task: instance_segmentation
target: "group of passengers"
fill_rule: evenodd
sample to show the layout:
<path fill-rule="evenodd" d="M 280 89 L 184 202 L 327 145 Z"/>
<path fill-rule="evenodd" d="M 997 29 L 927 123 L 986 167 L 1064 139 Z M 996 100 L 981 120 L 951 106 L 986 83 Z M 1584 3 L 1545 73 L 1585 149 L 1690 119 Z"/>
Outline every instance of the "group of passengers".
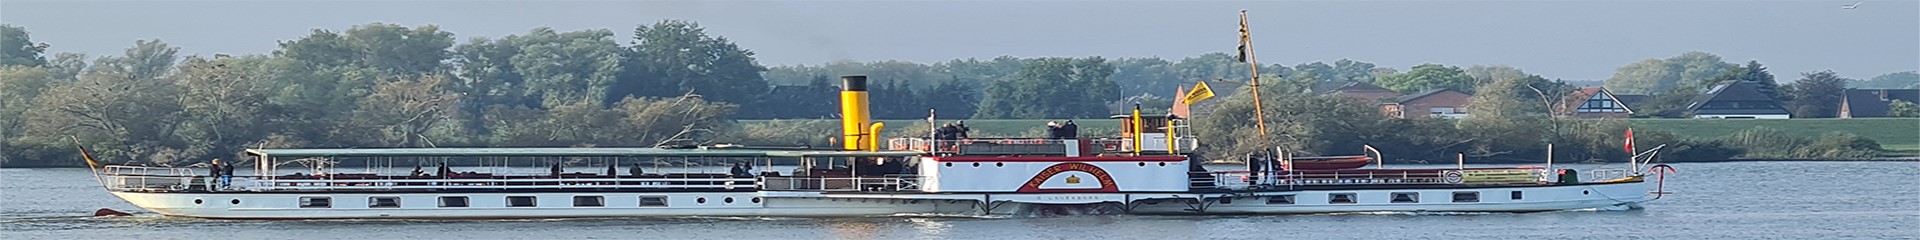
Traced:
<path fill-rule="evenodd" d="M 1065 120 L 1064 123 L 1053 121 L 1049 121 L 1047 124 L 1047 139 L 1077 139 L 1078 125 L 1072 120 Z"/>
<path fill-rule="evenodd" d="M 223 162 L 219 159 L 216 158 L 208 165 L 209 175 L 206 186 L 208 191 L 212 191 L 218 188 L 225 188 L 231 185 L 231 180 L 234 170 L 232 164 Z"/>

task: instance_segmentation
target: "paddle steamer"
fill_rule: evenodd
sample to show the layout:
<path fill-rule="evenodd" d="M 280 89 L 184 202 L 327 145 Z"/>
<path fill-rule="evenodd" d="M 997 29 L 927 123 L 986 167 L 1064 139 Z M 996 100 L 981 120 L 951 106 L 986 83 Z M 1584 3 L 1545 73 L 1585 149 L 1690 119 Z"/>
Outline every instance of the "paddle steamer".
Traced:
<path fill-rule="evenodd" d="M 410 148 L 388 149 L 248 149 L 253 168 L 224 183 L 197 169 L 108 165 L 95 167 L 95 175 L 108 191 L 136 206 L 169 216 L 227 219 L 432 218 L 543 218 L 677 216 L 756 216 L 783 217 L 1022 214 L 1063 206 L 1086 206 L 1133 214 L 1250 214 L 1394 211 L 1526 212 L 1580 209 L 1630 208 L 1650 199 L 1646 174 L 1635 170 L 1589 172 L 1585 178 L 1543 167 L 1382 169 L 1372 155 L 1358 158 L 1376 163 L 1373 170 L 1351 164 L 1295 169 L 1287 157 L 1255 157 L 1246 169 L 1208 171 L 1189 156 L 1200 143 L 1187 129 L 1188 122 L 1175 116 L 1122 115 L 1119 136 L 1074 139 L 913 137 L 880 141 L 882 125 L 868 120 L 865 76 L 846 76 L 840 96 L 844 137 L 840 147 L 824 149 L 717 146 L 626 148 Z M 398 172 L 394 165 L 428 166 L 432 171 Z M 1636 156 L 1635 165 L 1643 165 L 1658 149 Z M 330 167 L 339 162 L 357 163 L 358 167 Z M 716 166 L 730 166 L 735 169 L 721 174 Z"/>

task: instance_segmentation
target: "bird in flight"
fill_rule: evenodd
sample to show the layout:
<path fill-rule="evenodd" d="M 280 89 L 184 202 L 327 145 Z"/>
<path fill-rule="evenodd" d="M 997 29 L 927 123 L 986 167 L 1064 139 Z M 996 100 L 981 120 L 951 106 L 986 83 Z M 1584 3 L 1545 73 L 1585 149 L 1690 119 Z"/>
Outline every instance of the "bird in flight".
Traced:
<path fill-rule="evenodd" d="M 1843 4 L 1842 9 L 1856 9 L 1859 5 L 1863 3 L 1864 2 L 1859 2 L 1852 4 L 1848 5 L 1844 5 Z"/>

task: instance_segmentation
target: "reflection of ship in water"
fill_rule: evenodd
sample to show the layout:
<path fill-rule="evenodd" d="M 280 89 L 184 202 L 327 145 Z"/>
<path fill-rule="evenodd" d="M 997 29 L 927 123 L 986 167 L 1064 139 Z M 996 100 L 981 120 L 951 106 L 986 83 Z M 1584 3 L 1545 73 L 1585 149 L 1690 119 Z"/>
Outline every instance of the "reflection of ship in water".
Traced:
<path fill-rule="evenodd" d="M 705 146 L 670 148 L 412 148 L 390 149 L 249 149 L 257 173 L 218 181 L 193 169 L 122 166 L 97 166 L 97 177 L 112 194 L 145 209 L 171 216 L 236 219 L 395 218 L 519 218 L 677 216 L 855 216 L 1025 214 L 1054 215 L 1122 213 L 1145 214 L 1224 214 L 1384 211 L 1474 211 L 1521 212 L 1633 206 L 1647 198 L 1647 184 L 1638 172 L 1592 181 L 1548 174 L 1548 169 L 1538 167 L 1415 169 L 1305 169 L 1307 165 L 1265 164 L 1244 170 L 1207 171 L 1187 156 L 1200 144 L 1178 116 L 1144 116 L 1137 110 L 1122 116 L 1118 136 L 1035 138 L 964 138 L 956 135 L 900 138 L 880 141 L 881 125 L 866 118 L 865 76 L 847 76 L 841 93 L 844 139 L 837 149 L 755 148 L 736 146 Z M 312 158 L 360 162 L 372 167 L 427 163 L 435 168 L 410 173 L 335 168 L 279 169 L 279 162 Z M 872 226 L 848 222 L 834 224 L 833 230 L 867 234 Z M 503 168 L 551 168 L 543 173 L 514 173 Z M 562 162 L 587 163 L 588 169 L 566 169 Z M 791 169 L 775 169 L 775 161 L 799 163 Z M 728 173 L 688 170 L 728 167 Z M 1337 158 L 1328 161 L 1364 161 L 1371 158 Z M 663 164 L 683 170 L 661 171 Z"/>

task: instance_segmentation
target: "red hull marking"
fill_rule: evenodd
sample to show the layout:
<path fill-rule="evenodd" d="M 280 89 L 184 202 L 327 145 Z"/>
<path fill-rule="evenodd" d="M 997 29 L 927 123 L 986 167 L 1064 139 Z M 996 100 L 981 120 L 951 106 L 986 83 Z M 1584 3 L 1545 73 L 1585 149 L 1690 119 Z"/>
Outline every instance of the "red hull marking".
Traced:
<path fill-rule="evenodd" d="M 1187 159 L 1182 156 L 1091 156 L 1075 157 L 1053 156 L 947 156 L 943 157 L 928 157 L 937 162 L 1173 162 L 1186 161 Z"/>
<path fill-rule="evenodd" d="M 1094 165 L 1083 163 L 1074 162 L 1070 163 L 1061 163 L 1052 165 L 1044 169 L 1036 175 L 1020 188 L 1016 192 L 1049 193 L 1105 193 L 1118 192 L 1117 185 L 1107 171 Z M 1049 179 L 1057 175 L 1070 171 L 1086 172 L 1092 175 L 1096 181 L 1100 184 L 1100 188 L 1076 189 L 1040 189 L 1039 186 Z"/>

